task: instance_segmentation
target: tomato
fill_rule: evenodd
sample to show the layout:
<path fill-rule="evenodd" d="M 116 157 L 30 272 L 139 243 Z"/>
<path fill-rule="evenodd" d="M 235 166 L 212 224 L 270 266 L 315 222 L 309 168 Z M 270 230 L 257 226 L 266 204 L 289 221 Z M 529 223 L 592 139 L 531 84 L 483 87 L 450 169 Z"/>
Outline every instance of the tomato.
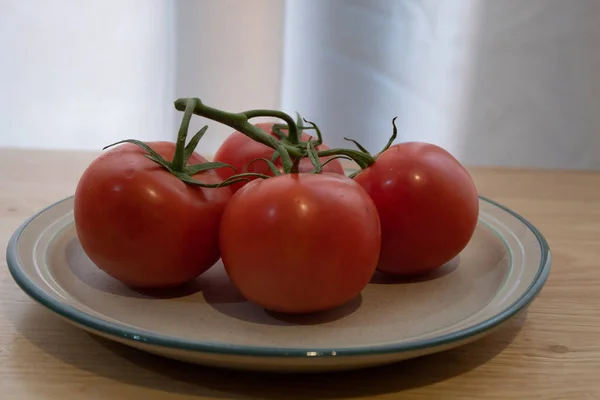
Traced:
<path fill-rule="evenodd" d="M 413 275 L 426 273 L 435 269 L 457 256 L 466 246 L 472 237 L 478 220 L 479 206 L 477 190 L 467 170 L 447 151 L 435 145 L 421 142 L 408 142 L 394 145 L 382 153 L 371 166 L 362 171 L 354 178 L 369 194 L 377 207 L 381 223 L 382 243 L 378 269 L 384 272 L 401 275 Z"/>
<path fill-rule="evenodd" d="M 273 149 L 248 137 L 239 131 L 235 131 L 226 138 L 215 154 L 214 161 L 224 162 L 235 167 L 238 173 L 244 172 L 251 161 L 260 158 L 271 159 L 274 153 Z M 255 162 L 246 170 L 249 172 L 259 173 L 272 176 L 273 174 L 265 162 Z M 344 174 L 344 170 L 338 158 L 328 163 L 323 167 L 323 172 L 327 172 L 340 174 Z M 306 157 L 300 160 L 299 168 L 299 172 L 310 172 L 314 168 L 309 159 Z M 274 123 L 258 123 L 254 125 L 278 139 L 278 137 L 272 130 Z M 217 170 L 222 179 L 226 179 L 234 174 L 233 170 L 224 168 Z M 312 137 L 303 131 L 301 138 L 302 141 L 308 141 Z M 242 182 L 231 186 L 235 192 L 246 183 Z M 316 148 L 317 151 L 330 149 L 326 144 L 322 144 Z M 279 158 L 275 163 L 277 167 L 281 167 L 281 161 Z M 329 157 L 321 157 L 321 163 L 325 162 Z"/>
<path fill-rule="evenodd" d="M 307 313 L 330 309 L 343 304 L 356 297 L 369 282 L 376 268 L 380 247 L 380 226 L 376 208 L 366 192 L 348 177 L 337 174 L 286 174 L 271 178 L 253 180 L 233 195 L 223 215 L 220 234 L 220 245 L 223 264 L 231 280 L 245 298 L 269 310 L 288 313 Z"/>
<path fill-rule="evenodd" d="M 218 237 L 221 215 L 231 195 L 231 190 L 227 187 L 216 189 L 193 186 L 184 183 L 159 165 L 145 157 L 147 153 L 137 145 L 126 143 L 105 152 L 92 162 L 83 174 L 76 189 L 74 201 L 74 214 L 76 230 L 84 251 L 97 266 L 111 276 L 130 286 L 141 287 L 165 287 L 179 285 L 198 276 L 219 260 Z M 166 159 L 172 158 L 175 150 L 175 144 L 168 142 L 150 142 L 149 146 Z M 214 169 L 192 176 L 196 180 L 208 183 L 217 183 L 221 181 Z M 207 160 L 193 152 L 187 164 L 198 164 Z"/>

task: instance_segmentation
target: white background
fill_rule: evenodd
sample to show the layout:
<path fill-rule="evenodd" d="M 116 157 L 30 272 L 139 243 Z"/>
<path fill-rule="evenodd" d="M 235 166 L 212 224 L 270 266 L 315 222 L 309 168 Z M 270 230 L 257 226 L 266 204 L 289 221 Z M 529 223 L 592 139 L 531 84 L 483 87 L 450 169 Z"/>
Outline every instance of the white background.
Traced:
<path fill-rule="evenodd" d="M 180 114 L 174 111 L 172 103 L 177 97 L 198 96 L 206 103 L 233 111 L 255 108 L 281 108 L 289 112 L 298 111 L 321 126 L 330 144 L 343 145 L 343 135 L 359 139 L 372 151 L 378 151 L 391 132 L 391 118 L 397 116 L 402 140 L 424 140 L 443 145 L 465 164 L 600 169 L 600 0 L 237 0 L 50 0 L 0 0 L 0 146 L 97 150 L 126 136 L 141 139 L 174 139 Z M 210 123 L 211 128 L 199 151 L 212 154 L 231 129 Z M 196 118 L 194 128 L 205 123 Z"/>

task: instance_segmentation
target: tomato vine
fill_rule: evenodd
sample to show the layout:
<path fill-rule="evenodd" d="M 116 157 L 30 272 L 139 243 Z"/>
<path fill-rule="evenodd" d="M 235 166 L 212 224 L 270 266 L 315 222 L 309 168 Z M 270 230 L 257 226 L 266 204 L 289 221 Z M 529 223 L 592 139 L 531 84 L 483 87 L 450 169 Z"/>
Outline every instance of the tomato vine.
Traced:
<path fill-rule="evenodd" d="M 298 115 L 297 121 L 284 112 L 277 110 L 269 110 L 265 109 L 244 111 L 239 113 L 235 113 L 222 110 L 206 105 L 198 98 L 194 98 L 194 106 L 193 113 L 228 126 L 239 131 L 254 140 L 270 147 L 278 151 L 281 145 L 293 160 L 308 156 L 310 143 L 313 147 L 322 143 L 322 136 L 319 128 L 315 123 L 304 120 Z M 319 151 L 315 153 L 319 157 L 335 156 L 337 158 L 349 158 L 358 164 L 361 169 L 366 168 L 375 162 L 376 158 L 369 153 L 366 149 L 353 139 L 346 139 L 357 145 L 359 150 L 340 148 Z M 250 118 L 259 117 L 273 117 L 283 120 L 286 124 L 276 124 L 274 130 L 280 139 L 276 139 L 251 123 Z M 317 141 L 304 141 L 299 140 L 301 129 L 314 129 L 317 134 Z M 180 111 L 184 111 L 190 99 L 180 98 L 174 102 L 175 108 Z M 393 119 L 394 133 L 383 151 L 387 150 L 396 138 L 397 130 Z M 289 135 L 284 135 L 282 130 L 288 128 Z M 302 120 L 311 126 L 303 126 Z"/>

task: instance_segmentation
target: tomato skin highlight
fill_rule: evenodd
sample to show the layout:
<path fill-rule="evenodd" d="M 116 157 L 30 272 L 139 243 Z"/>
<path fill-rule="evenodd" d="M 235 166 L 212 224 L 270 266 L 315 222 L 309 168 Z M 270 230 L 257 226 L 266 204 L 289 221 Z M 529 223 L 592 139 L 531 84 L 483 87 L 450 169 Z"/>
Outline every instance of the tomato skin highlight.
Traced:
<path fill-rule="evenodd" d="M 232 194 L 229 188 L 210 189 L 195 187 L 184 183 L 156 163 L 145 157 L 146 152 L 137 145 L 126 143 L 105 152 L 91 163 L 81 177 L 75 193 L 74 214 L 76 230 L 84 251 L 97 266 L 111 276 L 129 286 L 150 288 L 177 286 L 198 276 L 217 262 L 220 256 L 218 248 L 218 234 L 221 216 L 226 205 Z M 176 144 L 168 142 L 148 142 L 149 146 L 166 159 L 172 159 Z M 194 179 L 208 183 L 217 183 L 221 180 L 213 169 L 194 175 Z M 188 164 L 198 164 L 207 160 L 193 152 Z"/>
<path fill-rule="evenodd" d="M 327 310 L 341 305 L 356 297 L 369 282 L 376 268 L 381 243 L 379 219 L 373 202 L 360 186 L 345 176 L 336 174 L 286 174 L 274 178 L 253 180 L 233 195 L 223 215 L 220 234 L 220 244 L 224 266 L 232 282 L 248 300 L 269 310 L 287 313 L 307 313 Z"/>
<path fill-rule="evenodd" d="M 214 161 L 224 162 L 235 167 L 238 173 L 244 172 L 251 161 L 260 158 L 271 159 L 274 153 L 273 149 L 248 137 L 239 131 L 235 131 L 226 138 L 215 154 Z M 257 161 L 250 166 L 247 171 L 272 176 L 274 175 L 266 163 L 261 161 Z M 343 175 L 345 173 L 342 165 L 338 159 L 336 159 L 326 164 L 323 168 L 323 172 L 335 173 Z M 307 156 L 300 160 L 299 168 L 299 172 L 310 172 L 314 168 Z M 265 132 L 278 139 L 278 137 L 272 130 L 274 123 L 270 122 L 254 124 Z M 223 168 L 216 171 L 224 181 L 235 173 L 230 169 Z M 235 192 L 245 185 L 245 181 L 232 185 L 232 190 Z M 312 137 L 303 131 L 301 141 L 309 141 Z M 330 149 L 326 144 L 322 144 L 316 148 L 317 151 Z M 277 159 L 275 165 L 281 168 L 281 159 Z M 320 157 L 322 163 L 331 157 Z"/>
<path fill-rule="evenodd" d="M 380 155 L 373 164 L 353 177 L 370 195 L 377 207 L 381 222 L 382 242 L 378 270 L 392 274 L 409 276 L 427 273 L 441 266 L 455 257 L 464 249 L 470 240 L 476 227 L 479 211 L 479 202 L 477 190 L 468 172 L 450 153 L 436 145 L 420 142 L 408 142 L 394 145 Z"/>

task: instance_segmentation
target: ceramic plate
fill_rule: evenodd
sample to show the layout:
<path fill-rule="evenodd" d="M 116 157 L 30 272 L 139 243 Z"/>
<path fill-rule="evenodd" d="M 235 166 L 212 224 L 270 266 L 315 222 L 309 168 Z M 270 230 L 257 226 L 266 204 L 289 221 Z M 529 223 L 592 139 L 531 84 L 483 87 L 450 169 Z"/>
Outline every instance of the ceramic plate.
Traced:
<path fill-rule="evenodd" d="M 85 255 L 76 236 L 73 217 L 73 200 L 72 196 L 49 207 L 30 218 L 13 234 L 6 252 L 10 271 L 17 284 L 32 298 L 68 321 L 94 334 L 152 353 L 189 362 L 230 368 L 290 372 L 352 369 L 390 363 L 452 348 L 475 340 L 487 334 L 531 302 L 542 287 L 549 273 L 551 260 L 548 245 L 536 228 L 514 212 L 487 199 L 480 198 L 480 218 L 474 237 L 461 255 L 432 275 L 415 280 L 391 281 L 377 274 L 358 298 L 335 310 L 308 316 L 293 316 L 271 313 L 245 301 L 231 284 L 220 262 L 190 284 L 176 290 L 145 292 L 131 290 L 102 272 Z"/>

